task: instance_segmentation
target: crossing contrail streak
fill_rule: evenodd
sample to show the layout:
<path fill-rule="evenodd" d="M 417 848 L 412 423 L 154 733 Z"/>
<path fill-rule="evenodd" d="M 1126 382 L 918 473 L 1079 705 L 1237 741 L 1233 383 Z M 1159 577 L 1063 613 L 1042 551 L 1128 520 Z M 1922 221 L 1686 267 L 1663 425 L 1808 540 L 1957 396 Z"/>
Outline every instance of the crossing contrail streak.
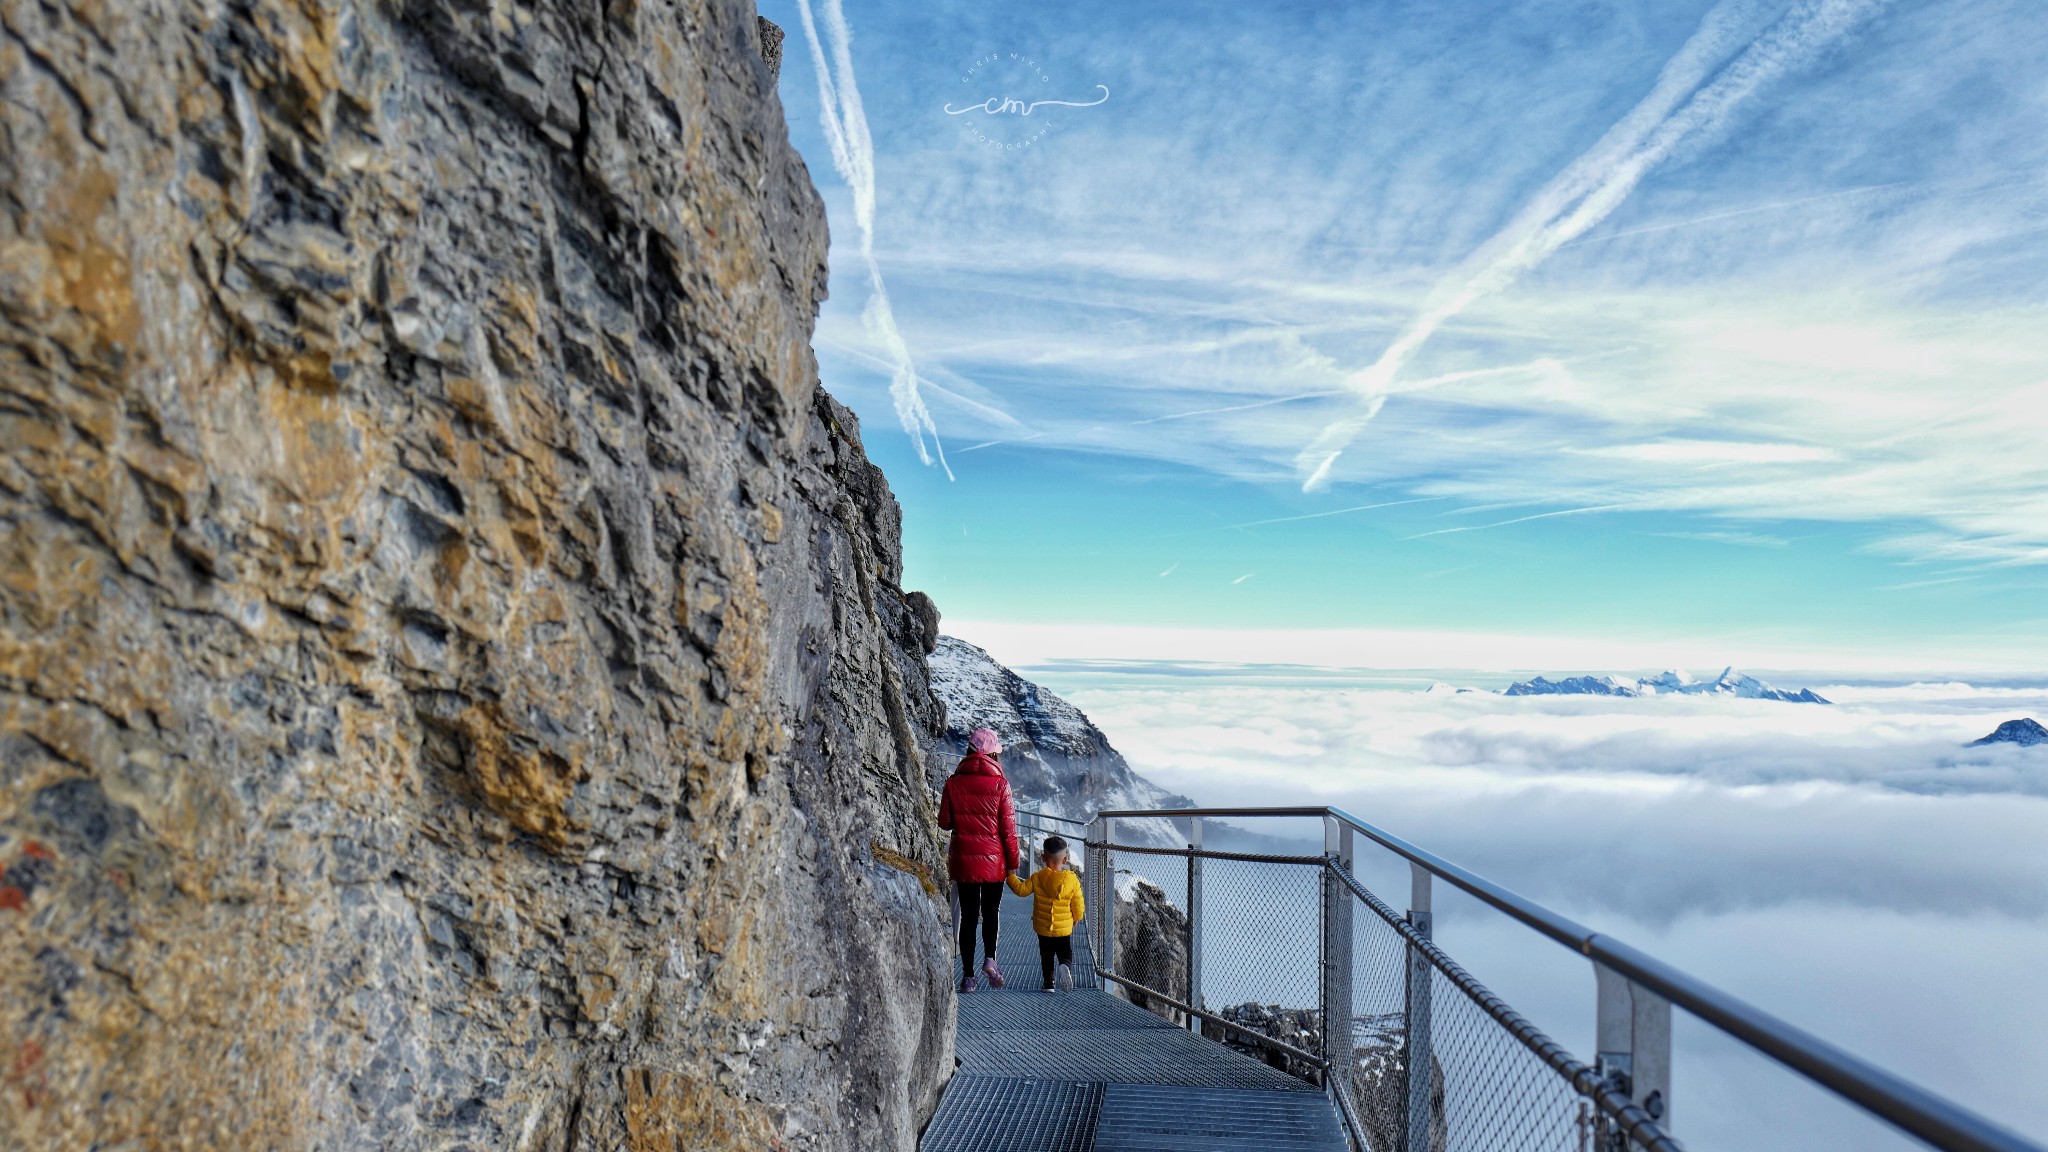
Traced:
<path fill-rule="evenodd" d="M 1306 492 L 1324 488 L 1340 455 L 1384 406 L 1398 373 L 1444 324 L 1479 300 L 1500 291 L 1607 216 L 1629 196 L 1642 178 L 1687 140 L 1711 134 L 1725 125 L 1738 105 L 1763 86 L 1813 57 L 1886 0 L 1800 0 L 1744 45 L 1741 32 L 1764 8 L 1757 0 L 1729 0 L 1709 12 L 1694 35 L 1666 65 L 1650 93 L 1590 149 L 1557 175 L 1437 293 L 1437 300 L 1419 314 L 1370 367 L 1346 379 L 1364 401 L 1360 413 L 1331 425 L 1297 455 L 1295 463 Z"/>
<path fill-rule="evenodd" d="M 1411 540 L 1440 535 L 1478 531 L 1558 517 L 1627 509 L 1634 506 L 1626 504 L 1610 504 L 1552 511 L 1486 524 L 1447 528 L 1417 534 L 1403 539 Z"/>
<path fill-rule="evenodd" d="M 831 41 L 831 59 L 828 64 L 825 42 L 819 36 L 810 0 L 797 1 L 819 88 L 822 124 L 835 167 L 851 189 L 861 257 L 867 267 L 870 295 L 861 313 L 863 326 L 888 355 L 891 371 L 890 391 L 899 420 L 912 438 L 921 463 L 936 463 L 952 478 L 936 426 L 920 393 L 917 373 L 907 344 L 901 334 L 873 248 L 875 193 L 874 151 L 852 65 L 850 53 L 850 31 L 839 0 L 822 0 L 824 24 Z M 930 451 L 924 439 L 930 434 Z"/>

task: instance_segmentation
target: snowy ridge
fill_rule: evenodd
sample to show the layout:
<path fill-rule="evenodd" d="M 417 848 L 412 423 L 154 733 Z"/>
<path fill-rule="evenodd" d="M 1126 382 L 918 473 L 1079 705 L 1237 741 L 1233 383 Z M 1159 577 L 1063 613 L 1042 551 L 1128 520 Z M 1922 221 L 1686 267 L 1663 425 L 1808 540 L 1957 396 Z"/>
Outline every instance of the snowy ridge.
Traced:
<path fill-rule="evenodd" d="M 1507 696 L 1576 695 L 1639 697 L 1662 695 L 1718 696 L 1737 698 L 1825 704 L 1830 702 L 1809 689 L 1779 689 L 1753 676 L 1736 671 L 1731 665 L 1714 681 L 1697 681 L 1682 671 L 1667 671 L 1655 677 L 1637 680 L 1582 675 L 1553 680 L 1541 676 L 1513 684 L 1503 692 Z"/>
<path fill-rule="evenodd" d="M 943 635 L 928 660 L 933 689 L 946 709 L 946 733 L 941 749 L 952 759 L 966 754 L 968 733 L 978 727 L 990 727 L 1003 742 L 1001 762 L 1019 806 L 1084 822 L 1102 810 L 1193 807 L 1192 799 L 1168 792 L 1135 773 L 1085 714 L 1061 697 L 1015 674 L 977 646 Z M 1120 822 L 1118 841 L 1184 847 L 1185 837 L 1164 819 Z"/>

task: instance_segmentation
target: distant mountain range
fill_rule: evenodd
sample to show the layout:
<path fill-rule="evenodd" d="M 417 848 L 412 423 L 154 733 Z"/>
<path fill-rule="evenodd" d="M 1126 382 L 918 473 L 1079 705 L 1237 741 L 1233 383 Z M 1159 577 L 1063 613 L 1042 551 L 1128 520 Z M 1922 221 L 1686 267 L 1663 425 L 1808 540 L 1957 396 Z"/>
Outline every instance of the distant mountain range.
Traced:
<path fill-rule="evenodd" d="M 1981 746 L 2005 743 L 2027 746 L 2033 746 L 2048 743 L 2048 728 L 2031 718 L 2020 718 L 2002 723 L 1991 734 L 1971 742 L 1969 746 Z"/>
<path fill-rule="evenodd" d="M 1554 680 L 1540 676 L 1511 685 L 1503 693 L 1507 696 L 1578 695 L 1624 697 L 1641 697 L 1663 695 L 1710 696 L 1824 704 L 1831 703 L 1810 689 L 1789 690 L 1776 688 L 1763 681 L 1729 667 L 1714 681 L 1699 681 L 1680 671 L 1667 671 L 1653 678 L 1630 681 L 1611 676 L 1577 675 Z"/>

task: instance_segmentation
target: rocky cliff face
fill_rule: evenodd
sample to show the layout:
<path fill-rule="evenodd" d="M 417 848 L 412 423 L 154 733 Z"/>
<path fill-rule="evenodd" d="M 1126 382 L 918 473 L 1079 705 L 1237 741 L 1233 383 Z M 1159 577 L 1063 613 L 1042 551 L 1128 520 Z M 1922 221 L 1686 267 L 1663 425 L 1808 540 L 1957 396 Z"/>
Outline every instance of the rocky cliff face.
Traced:
<path fill-rule="evenodd" d="M 0 1 L 0 972 L 0 1145 L 10 1148 L 907 1149 L 952 1059 L 946 944 L 925 880 L 939 857 L 930 815 L 938 715 L 926 682 L 923 627 L 899 590 L 898 511 L 846 411 L 819 392 L 808 339 L 825 280 L 823 212 L 788 138 L 747 2 L 579 0 Z"/>
<path fill-rule="evenodd" d="M 1185 1003 L 1189 1001 L 1188 916 L 1152 881 L 1136 877 L 1117 885 L 1119 905 L 1115 917 L 1115 971 L 1122 976 Z M 1186 1014 L 1137 990 L 1115 985 L 1116 993 L 1178 1025 L 1185 1025 Z"/>
<path fill-rule="evenodd" d="M 931 685 L 945 707 L 944 754 L 955 760 L 966 754 L 968 734 L 977 727 L 989 727 L 1003 740 L 1002 764 L 1020 805 L 1072 819 L 1089 820 L 1097 811 L 1193 807 L 1195 802 L 1164 790 L 1136 773 L 1085 714 L 1060 696 L 1014 673 L 979 647 L 951 636 L 939 636 L 929 661 Z M 1136 842 L 1186 843 L 1163 821 L 1128 821 L 1122 833 Z"/>

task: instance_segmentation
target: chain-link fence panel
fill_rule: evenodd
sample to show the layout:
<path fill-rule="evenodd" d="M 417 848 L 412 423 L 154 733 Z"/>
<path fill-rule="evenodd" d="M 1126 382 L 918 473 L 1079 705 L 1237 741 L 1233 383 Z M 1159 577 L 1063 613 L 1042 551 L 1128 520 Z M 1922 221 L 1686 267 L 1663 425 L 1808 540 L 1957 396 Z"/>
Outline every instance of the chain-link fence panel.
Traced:
<path fill-rule="evenodd" d="M 1385 902 L 1333 866 L 1331 875 L 1357 902 L 1353 909 L 1348 1059 L 1341 1044 L 1332 1047 L 1334 1085 L 1371 1152 L 1602 1152 L 1615 1147 L 1643 1147 L 1675 1152 L 1675 1146 L 1640 1110 L 1601 1086 L 1592 1070 L 1574 1059 L 1408 925 Z M 1620 1131 L 1634 1140 L 1616 1144 Z"/>
<path fill-rule="evenodd" d="M 1114 918 L 1117 975 L 1142 987 L 1123 987 L 1130 1000 L 1180 1024 L 1187 1019 L 1166 997 L 1218 1015 L 1238 1028 L 1206 1023 L 1204 1033 L 1297 1076 L 1320 1079 L 1320 1062 L 1313 1054 L 1321 1053 L 1322 1015 L 1320 996 L 1322 868 L 1321 857 L 1281 856 L 1115 845 L 1103 852 L 1116 878 L 1118 901 Z M 1259 1042 L 1255 1036 L 1266 1036 L 1298 1051 Z"/>
<path fill-rule="evenodd" d="M 1332 1005 L 1329 1049 L 1334 1087 L 1343 1094 L 1354 1122 L 1362 1131 L 1371 1152 L 1406 1151 L 1403 1143 L 1408 1089 L 1406 1072 L 1407 966 L 1408 948 L 1397 931 L 1345 891 L 1342 897 L 1353 902 L 1349 916 L 1352 939 L 1349 1013 Z"/>
<path fill-rule="evenodd" d="M 1315 1011 L 1320 1004 L 1322 870 L 1320 866 L 1207 857 L 1200 862 L 1203 895 L 1196 930 L 1202 940 L 1201 987 L 1198 991 L 1204 1006 L 1225 1015 L 1237 1005 L 1262 1005 L 1270 1009 Z"/>
<path fill-rule="evenodd" d="M 1819 1081 L 1837 1104 L 1861 1106 L 1940 1148 L 2043 1151 L 1942 1100 L 1902 1090 L 1887 1078 L 1730 998 L 1694 983 L 1619 943 L 1582 929 L 1487 883 L 1332 811 L 1268 809 L 1271 820 L 1321 815 L 1325 856 L 1286 855 L 1306 838 L 1232 834 L 1205 849 L 1157 847 L 1158 837 L 1114 845 L 1089 844 L 1090 900 L 1097 932 L 1130 999 L 1179 1024 L 1185 1015 L 1165 997 L 1191 1005 L 1204 1034 L 1297 1077 L 1331 1089 L 1360 1152 L 1682 1152 L 1662 1126 L 1668 1045 L 1657 1000 L 1634 1003 L 1635 1023 L 1614 1017 L 1605 981 L 1626 980 L 1631 998 L 1647 989 L 1713 1024 L 1761 1058 L 1770 1055 Z M 1359 829 L 1419 867 L 1474 894 L 1592 959 L 1602 978 L 1601 1035 L 1615 1025 L 1633 1029 L 1637 1050 L 1603 1054 L 1603 1073 L 1572 1056 L 1435 945 L 1427 915 L 1402 916 L 1350 872 L 1351 832 Z M 1876 1119 L 1855 1116 L 1890 1140 Z"/>
<path fill-rule="evenodd" d="M 1127 980 L 1185 1004 L 1189 999 L 1189 982 L 1188 857 L 1186 853 L 1116 847 L 1111 849 L 1109 860 L 1117 906 L 1114 918 L 1115 973 Z M 1131 1002 L 1178 1024 L 1186 1023 L 1184 1013 L 1136 988 L 1124 989 Z"/>

